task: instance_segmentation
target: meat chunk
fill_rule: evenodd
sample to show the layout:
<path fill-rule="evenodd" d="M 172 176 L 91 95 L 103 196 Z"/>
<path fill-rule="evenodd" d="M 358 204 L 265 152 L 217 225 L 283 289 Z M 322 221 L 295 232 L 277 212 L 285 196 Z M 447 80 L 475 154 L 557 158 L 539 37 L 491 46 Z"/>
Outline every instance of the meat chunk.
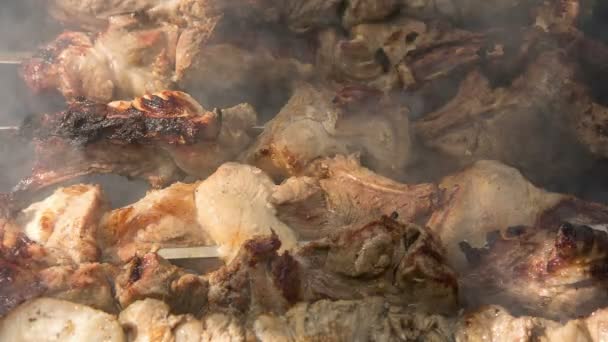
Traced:
<path fill-rule="evenodd" d="M 607 286 L 605 270 L 608 258 L 605 252 L 608 244 L 608 234 L 604 231 L 598 231 L 586 226 L 580 226 L 564 223 L 560 226 L 530 227 L 514 227 L 497 236 L 483 249 L 466 249 L 472 268 L 461 280 L 463 286 L 461 291 L 469 307 L 477 307 L 484 304 L 497 304 L 506 307 L 512 314 L 537 316 L 559 320 L 565 320 L 585 316 L 606 305 L 608 300 L 604 290 Z"/>
<path fill-rule="evenodd" d="M 444 178 L 439 186 L 446 190 L 445 199 L 441 207 L 432 214 L 426 225 L 439 236 L 446 247 L 451 266 L 460 271 L 468 267 L 459 245 L 463 241 L 478 249 L 485 245 L 487 233 L 500 229 L 516 226 L 544 226 L 549 222 L 555 226 L 563 222 L 591 225 L 605 225 L 608 220 L 608 208 L 602 205 L 586 202 L 571 196 L 547 192 L 532 185 L 517 170 L 493 161 L 480 161 L 460 173 Z"/>
<path fill-rule="evenodd" d="M 68 99 L 83 96 L 94 101 L 107 102 L 116 99 L 124 99 L 172 88 L 172 66 L 175 62 L 175 48 L 178 37 L 177 27 L 163 26 L 158 28 L 133 30 L 120 26 L 111 26 L 108 30 L 95 39 L 82 32 L 64 32 L 52 42 L 38 51 L 33 58 L 24 62 L 22 66 L 22 74 L 29 88 L 37 93 L 57 90 Z"/>
<path fill-rule="evenodd" d="M 515 317 L 511 315 L 503 308 L 496 306 L 486 306 L 468 314 L 461 318 L 455 329 L 454 337 L 458 341 L 501 341 L 505 340 L 534 341 L 540 340 L 549 342 L 570 341 L 599 342 L 606 337 L 605 326 L 608 319 L 608 313 L 605 309 L 599 310 L 587 317 L 569 321 L 563 324 L 553 321 L 536 317 L 526 316 Z"/>
<path fill-rule="evenodd" d="M 562 195 L 546 192 L 534 186 L 528 181 L 515 169 L 493 161 L 480 161 L 462 172 L 446 177 L 440 182 L 439 186 L 447 191 L 445 204 L 433 213 L 427 224 L 441 239 L 446 245 L 449 257 L 453 266 L 460 270 L 467 264 L 458 244 L 464 240 L 475 247 L 482 247 L 485 243 L 486 234 L 500 227 L 505 227 L 523 225 L 533 225 L 545 211 L 552 208 L 566 197 Z"/>
<path fill-rule="evenodd" d="M 207 231 L 198 224 L 194 196 L 194 191 L 197 184 L 176 183 L 164 189 L 151 191 L 141 200 L 131 205 L 111 211 L 103 217 L 99 234 L 99 241 L 104 247 L 103 255 L 106 259 L 126 262 L 137 255 L 142 255 L 157 248 L 170 247 L 204 246 L 214 244 Z"/>
<path fill-rule="evenodd" d="M 51 341 L 55 340 L 68 341 L 103 341 L 120 342 L 125 341 L 124 332 L 115 317 L 87 306 L 50 298 L 40 298 L 21 305 L 0 321 L 0 340 L 20 342 L 31 341 Z"/>
<path fill-rule="evenodd" d="M 137 256 L 125 265 L 116 279 L 116 296 L 121 307 L 125 308 L 135 301 L 146 298 L 155 298 L 167 300 L 173 312 L 182 313 L 188 312 L 198 314 L 202 311 L 206 303 L 208 286 L 205 280 L 194 274 L 189 274 L 153 253 L 149 253 L 141 257 Z"/>
<path fill-rule="evenodd" d="M 323 300 L 313 303 L 299 303 L 282 316 L 261 315 L 254 321 L 253 331 L 259 340 L 271 340 L 292 341 L 307 340 L 342 341 L 364 340 L 377 341 L 384 340 L 389 341 L 408 340 L 441 341 L 452 341 L 452 331 L 451 322 L 438 315 L 427 315 L 414 311 L 409 311 L 403 307 L 390 305 L 382 299 L 377 297 L 372 297 L 361 300 L 347 300 L 335 301 Z"/>
<path fill-rule="evenodd" d="M 343 227 L 367 221 L 370 217 L 393 216 L 399 221 L 405 223 L 413 222 L 424 224 L 433 211 L 440 207 L 443 197 L 442 192 L 437 185 L 429 183 L 424 184 L 403 184 L 381 176 L 361 166 L 359 161 L 353 157 L 338 156 L 330 159 L 321 159 L 313 162 L 306 172 L 306 176 L 292 177 L 283 182 L 273 194 L 273 201 L 277 208 L 279 218 L 295 230 L 302 239 L 317 239 L 327 236 Z"/>
<path fill-rule="evenodd" d="M 99 221 L 107 208 L 102 190 L 99 186 L 81 185 L 75 185 L 64 188 L 60 188 L 44 200 L 33 204 L 22 211 L 17 221 L 28 239 L 42 246 L 51 257 L 57 260 L 59 264 L 79 263 L 98 261 L 100 251 L 96 241 L 96 237 Z"/>
<path fill-rule="evenodd" d="M 410 159 L 410 145 L 408 115 L 407 109 L 396 104 L 386 103 L 372 91 L 371 95 L 367 89 L 348 88 L 336 94 L 327 89 L 318 89 L 309 84 L 301 84 L 295 91 L 294 95 L 273 120 L 266 124 L 266 128 L 254 144 L 244 154 L 242 159 L 246 162 L 257 166 L 271 175 L 277 178 L 300 174 L 314 159 L 342 154 L 360 153 L 363 159 L 367 161 L 368 167 L 384 175 L 398 175 Z M 373 112 L 374 120 L 370 122 L 369 117 Z"/>
<path fill-rule="evenodd" d="M 171 315 L 169 306 L 160 300 L 152 299 L 146 299 L 133 303 L 120 313 L 119 321 L 126 333 L 128 340 L 133 342 L 156 341 L 171 341 L 180 342 L 201 341 L 200 337 L 201 331 L 192 331 L 196 325 L 202 331 L 202 325 L 192 317 L 183 315 L 179 316 Z"/>
<path fill-rule="evenodd" d="M 292 253 L 286 252 L 279 255 L 280 242 L 277 236 L 256 239 L 246 242 L 235 259 L 225 267 L 209 275 L 209 307 L 211 311 L 228 309 L 254 314 L 265 312 L 283 313 L 297 301 L 312 302 L 322 299 L 360 299 L 375 295 L 384 296 L 388 301 L 397 305 L 409 305 L 423 311 L 438 312 L 450 312 L 455 306 L 457 284 L 454 273 L 446 266 L 441 247 L 429 231 L 414 225 L 402 225 L 386 217 L 378 221 L 352 227 L 326 238 L 311 242 Z"/>
<path fill-rule="evenodd" d="M 41 246 L 28 240 L 22 233 L 8 232 L 4 229 L 0 261 L 0 312 L 0 316 L 5 314 L 24 301 L 41 296 L 53 297 L 91 306 L 95 308 L 109 312 L 114 312 L 118 309 L 114 301 L 113 288 L 113 281 L 115 274 L 115 269 L 111 265 L 95 263 L 83 263 L 79 265 L 55 265 L 55 260 L 47 256 L 47 250 Z"/>
<path fill-rule="evenodd" d="M 118 312 L 118 306 L 114 296 L 114 280 L 118 271 L 115 266 L 109 264 L 91 263 L 84 263 L 76 266 L 55 266 L 40 270 L 38 273 L 39 277 L 37 280 L 38 284 L 44 286 L 44 291 L 41 295 L 89 306 L 95 309 L 111 313 Z"/>
<path fill-rule="evenodd" d="M 195 193 L 195 199 L 198 223 L 219 246 L 219 251 L 226 260 L 233 259 L 244 242 L 256 236 L 268 236 L 273 232 L 277 234 L 283 246 L 281 250 L 288 250 L 294 248 L 298 239 L 291 229 L 277 218 L 275 209 L 271 203 L 271 196 L 276 186 L 269 177 L 260 170 L 254 167 L 235 163 L 227 163 L 222 166 L 212 175 L 197 186 Z"/>
<path fill-rule="evenodd" d="M 557 49 L 540 54 L 536 60 L 526 66 L 526 70 L 507 87 L 496 87 L 480 71 L 473 71 L 461 85 L 458 94 L 444 106 L 436 111 L 424 116 L 413 124 L 414 130 L 424 144 L 458 160 L 465 165 L 480 159 L 494 159 L 515 166 L 530 179 L 540 184 L 551 184 L 567 178 L 575 177 L 591 163 L 590 151 L 597 149 L 587 147 L 596 135 L 587 124 L 603 112 L 601 106 L 594 104 L 580 80 L 576 65 L 566 57 L 565 51 Z M 518 141 L 528 148 L 514 148 L 513 141 Z"/>
<path fill-rule="evenodd" d="M 36 93 L 53 92 L 57 91 L 69 100 L 81 97 L 104 103 L 114 100 L 128 99 L 166 90 L 183 90 L 188 92 L 204 105 L 211 107 L 226 107 L 249 101 L 257 106 L 269 89 L 275 91 L 279 88 L 290 88 L 293 80 L 310 77 L 312 65 L 302 63 L 288 56 L 278 56 L 260 43 L 254 48 L 226 43 L 226 37 L 210 44 L 209 28 L 196 26 L 185 29 L 172 25 L 152 25 L 135 20 L 134 23 L 113 23 L 102 33 L 93 37 L 86 33 L 70 31 L 63 33 L 22 64 L 22 75 L 28 87 Z"/>
<path fill-rule="evenodd" d="M 255 124 L 255 113 L 250 106 L 241 105 L 227 110 L 227 121 L 222 121 L 222 111 L 206 111 L 187 94 L 174 91 L 165 91 L 135 99 L 130 102 L 121 101 L 103 105 L 86 101 L 72 103 L 67 111 L 45 116 L 31 125 L 36 146 L 36 158 L 33 175 L 25 179 L 16 187 L 17 191 L 32 191 L 79 176 L 96 173 L 116 173 L 124 176 L 145 178 L 155 187 L 166 185 L 183 177 L 183 172 L 178 165 L 198 176 L 206 176 L 226 160 L 233 158 L 250 141 L 245 132 Z"/>

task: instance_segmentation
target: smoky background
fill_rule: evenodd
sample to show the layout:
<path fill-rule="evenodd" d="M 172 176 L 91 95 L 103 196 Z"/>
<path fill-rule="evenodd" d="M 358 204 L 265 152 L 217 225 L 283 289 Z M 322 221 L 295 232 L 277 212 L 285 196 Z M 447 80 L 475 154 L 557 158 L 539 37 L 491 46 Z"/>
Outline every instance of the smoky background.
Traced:
<path fill-rule="evenodd" d="M 38 46 L 51 40 L 65 28 L 49 17 L 44 0 L 5 0 L 0 3 L 0 54 L 35 51 Z M 19 75 L 19 66 L 0 64 L 0 126 L 8 126 L 19 125 L 27 116 L 50 111 L 59 110 L 65 106 L 64 100 L 59 97 L 34 95 L 25 86 Z M 32 147 L 29 143 L 6 132 L 0 132 L 0 192 L 9 192 L 30 169 L 33 153 Z M 539 184 L 549 190 L 572 193 L 586 199 L 608 203 L 608 161 L 598 160 L 582 177 L 566 180 L 559 184 Z M 120 176 L 102 175 L 75 180 L 70 183 L 83 181 L 88 182 L 101 183 L 113 206 L 120 206 L 140 198 L 149 187 L 142 181 L 128 180 Z M 587 35 L 604 42 L 608 42 L 608 1 L 584 0 L 582 13 L 578 25 Z M 264 121 L 272 117 L 290 96 L 279 91 L 285 89 L 260 89 L 253 100 Z M 516 11 L 507 16 L 488 5 L 483 8 L 485 14 L 474 22 L 460 22 L 460 26 L 476 29 L 520 21 L 526 16 Z M 309 50 L 304 44 L 311 44 L 310 38 L 297 42 L 291 34 L 284 40 L 278 38 L 274 27 L 269 27 L 266 32 L 256 32 L 268 45 L 284 49 L 286 40 L 295 45 L 290 50 Z M 587 75 L 594 97 L 601 103 L 608 104 L 607 68 L 606 73 L 591 73 Z M 404 94 L 405 101 L 409 105 L 413 121 L 428 111 L 429 101 L 414 95 Z M 239 98 L 238 94 L 226 94 L 226 99 L 215 97 L 218 102 L 212 105 L 226 106 L 232 102 L 234 97 Z M 440 158 L 430 158 L 425 167 L 432 170 L 445 161 Z M 463 1 L 470 7 L 481 0 Z M 228 27 L 236 28 L 238 23 L 228 23 Z M 40 194 L 40 198 L 53 190 L 49 189 Z M 451 84 L 445 88 L 455 88 Z M 538 2 L 541 0 L 528 0 Z"/>

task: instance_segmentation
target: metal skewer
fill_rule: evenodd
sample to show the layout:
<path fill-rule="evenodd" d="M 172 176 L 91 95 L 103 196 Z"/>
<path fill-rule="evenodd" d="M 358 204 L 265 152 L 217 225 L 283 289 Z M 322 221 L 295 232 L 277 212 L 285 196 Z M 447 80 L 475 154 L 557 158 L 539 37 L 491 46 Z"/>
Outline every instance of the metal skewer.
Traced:
<path fill-rule="evenodd" d="M 0 51 L 0 64 L 5 64 L 20 65 L 23 60 L 31 57 L 33 53 L 29 52 L 8 52 Z"/>

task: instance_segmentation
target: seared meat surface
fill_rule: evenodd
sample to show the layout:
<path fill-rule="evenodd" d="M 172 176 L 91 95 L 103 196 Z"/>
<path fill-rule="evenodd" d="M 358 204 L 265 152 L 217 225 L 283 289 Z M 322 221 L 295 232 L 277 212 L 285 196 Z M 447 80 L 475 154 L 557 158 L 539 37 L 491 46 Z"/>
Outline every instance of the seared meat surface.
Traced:
<path fill-rule="evenodd" d="M 185 90 L 206 106 L 217 107 L 227 107 L 250 101 L 254 103 L 269 89 L 281 87 L 289 88 L 294 80 L 309 77 L 312 67 L 287 56 L 278 55 L 259 43 L 255 49 L 227 43 L 219 38 L 215 39 L 216 43 L 211 42 L 211 33 L 207 27 L 197 27 L 181 28 L 175 25 L 150 25 L 134 20 L 113 22 L 103 33 L 94 36 L 84 32 L 66 31 L 38 51 L 33 57 L 22 63 L 22 75 L 29 88 L 36 93 L 58 92 L 69 100 L 82 97 L 99 102 L 128 99 L 166 90 Z"/>
<path fill-rule="evenodd" d="M 501 234 L 497 232 L 485 248 L 474 249 L 464 244 L 464 248 L 472 268 L 461 278 L 462 290 L 466 303 L 471 307 L 477 307 L 484 304 L 497 304 L 505 307 L 514 314 L 524 314 L 560 320 L 572 319 L 587 315 L 608 303 L 608 297 L 605 292 L 607 284 L 605 271 L 608 260 L 606 253 L 608 241 L 608 234 L 604 231 L 595 230 L 589 227 L 563 223 L 558 227 L 549 225 L 537 227 L 512 227 Z"/>
<path fill-rule="evenodd" d="M 242 105 L 227 110 L 227 119 L 223 122 L 221 110 L 207 111 L 187 94 L 173 91 L 166 91 L 138 98 L 129 102 L 124 101 L 112 102 L 106 105 L 80 101 L 72 102 L 68 110 L 43 116 L 33 124 L 33 136 L 36 147 L 33 175 L 22 180 L 15 190 L 35 190 L 79 176 L 96 173 L 114 173 L 130 177 L 146 178 L 152 185 L 158 187 L 179 179 L 184 175 L 180 166 L 196 175 L 207 175 L 223 162 L 232 158 L 236 154 L 240 143 L 247 144 L 246 132 L 255 122 L 255 113 L 250 106 Z"/>
<path fill-rule="evenodd" d="M 360 299 L 375 295 L 383 295 L 389 302 L 399 305 L 410 305 L 424 311 L 437 312 L 451 312 L 455 307 L 457 288 L 455 275 L 446 264 L 441 246 L 427 229 L 413 225 L 403 225 L 385 217 L 380 220 L 342 230 L 326 238 L 313 241 L 292 252 L 276 253 L 281 244 L 277 236 L 253 239 L 245 243 L 234 260 L 225 267 L 209 275 L 209 306 L 212 311 L 227 308 L 245 313 L 268 312 L 283 312 L 297 301 L 311 302 L 322 299 Z"/>
<path fill-rule="evenodd" d="M 480 161 L 460 173 L 444 178 L 438 186 L 444 190 L 445 200 L 440 208 L 434 212 L 427 222 L 427 226 L 437 234 L 446 245 L 448 255 L 452 266 L 460 272 L 468 267 L 460 247 L 460 242 L 466 242 L 477 249 L 485 246 L 487 233 L 515 226 L 544 226 L 548 224 L 557 225 L 563 222 L 577 224 L 605 226 L 608 221 L 608 206 L 584 201 L 569 195 L 552 193 L 536 187 L 525 179 L 516 169 L 492 161 Z"/>
<path fill-rule="evenodd" d="M 194 198 L 194 191 L 197 184 L 176 183 L 164 189 L 151 191 L 139 201 L 128 206 L 110 211 L 102 218 L 98 235 L 98 242 L 104 246 L 103 255 L 105 259 L 125 262 L 138 255 L 142 255 L 157 248 L 168 247 L 180 247 L 213 245 L 214 243 L 207 231 L 198 224 L 196 217 L 196 208 Z"/>

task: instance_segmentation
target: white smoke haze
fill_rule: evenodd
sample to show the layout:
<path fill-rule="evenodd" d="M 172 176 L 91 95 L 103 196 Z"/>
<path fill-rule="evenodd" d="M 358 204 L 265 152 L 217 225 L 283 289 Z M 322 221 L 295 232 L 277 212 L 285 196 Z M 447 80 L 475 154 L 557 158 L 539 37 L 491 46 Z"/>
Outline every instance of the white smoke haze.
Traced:
<path fill-rule="evenodd" d="M 436 18 L 438 14 L 461 28 L 475 30 L 505 26 L 529 25 L 532 18 L 528 10 L 531 3 L 540 4 L 540 0 L 519 1 L 513 0 L 469 1 L 462 0 L 440 1 L 401 0 L 395 2 L 395 17 L 406 12 L 415 14 L 419 18 Z M 5 1 L 0 4 L 0 53 L 7 51 L 33 51 L 41 44 L 52 40 L 63 28 L 50 18 L 44 4 L 49 2 L 38 0 Z M 255 23 L 260 26 L 258 32 L 247 32 L 242 20 L 225 21 L 217 30 L 244 30 L 245 34 L 233 34 L 252 51 L 258 45 L 266 47 L 274 54 L 283 53 L 304 63 L 314 63 L 315 32 L 306 32 L 306 23 L 296 21 L 299 31 L 295 33 L 286 29 L 283 23 Z M 63 108 L 63 99 L 34 96 L 25 87 L 18 74 L 16 66 L 0 66 L 0 126 L 18 125 L 26 116 Z M 211 94 L 204 94 L 205 90 L 196 88 L 196 83 L 191 90 L 195 98 L 197 92 L 204 95 L 197 98 L 206 107 L 224 107 L 247 101 L 255 105 L 263 123 L 274 116 L 289 98 L 290 90 L 284 84 L 273 88 L 261 81 L 247 84 L 231 93 L 217 91 Z M 0 132 L 0 191 L 8 191 L 27 173 L 32 155 L 31 147 Z M 559 184 L 538 184 L 555 190 L 570 192 L 592 199 L 606 201 L 606 186 L 598 175 L 604 167 L 601 161 L 595 166 L 575 179 L 567 179 Z M 412 93 L 402 94 L 403 102 L 409 106 L 412 121 L 419 119 L 447 101 L 458 90 L 458 82 L 447 81 L 431 91 L 442 96 L 429 96 Z M 444 157 L 435 155 L 430 151 L 419 148 L 419 152 L 422 156 L 420 163 L 413 165 L 416 169 L 409 173 L 408 181 L 432 181 L 454 170 L 454 166 Z M 605 38 L 607 4 L 592 0 L 585 0 L 581 25 L 592 37 Z M 91 181 L 104 181 L 108 193 L 115 203 L 122 203 L 141 194 L 146 188 L 142 183 L 129 181 L 117 176 L 104 177 L 91 179 Z M 358 1 L 328 1 L 326 6 L 336 9 L 340 14 L 347 10 L 349 4 Z M 596 99 L 606 98 L 606 93 L 600 86 L 593 86 Z M 295 5 L 298 1 L 287 1 L 281 5 L 273 4 L 279 10 Z M 343 28 L 337 28 L 343 39 L 351 39 Z M 204 80 L 209 90 L 214 88 L 213 81 Z M 322 19 L 337 27 L 337 21 Z M 551 146 L 553 153 L 563 146 Z M 261 69 L 258 75 L 261 80 L 264 73 Z M 580 168 L 589 168 L 585 164 Z"/>

